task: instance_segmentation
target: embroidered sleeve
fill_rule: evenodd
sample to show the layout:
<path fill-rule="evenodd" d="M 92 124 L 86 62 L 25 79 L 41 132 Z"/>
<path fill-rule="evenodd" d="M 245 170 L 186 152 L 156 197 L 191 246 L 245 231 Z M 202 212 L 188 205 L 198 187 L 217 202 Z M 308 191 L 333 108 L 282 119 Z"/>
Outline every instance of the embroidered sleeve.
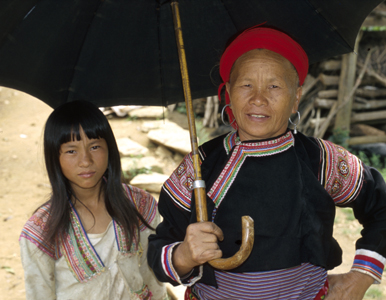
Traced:
<path fill-rule="evenodd" d="M 156 214 L 157 208 L 157 203 L 153 196 L 147 192 L 143 190 L 133 186 L 124 185 L 124 187 L 130 200 L 134 203 L 138 211 L 150 225 L 151 221 L 152 222 Z M 144 224 L 140 221 L 140 229 L 142 232 L 146 228 Z"/>
<path fill-rule="evenodd" d="M 190 212 L 191 201 L 193 184 L 194 180 L 194 173 L 193 162 L 191 154 L 188 154 L 173 173 L 163 186 L 163 190 L 168 194 L 175 204 L 175 205 L 184 210 Z"/>
<path fill-rule="evenodd" d="M 363 169 L 361 161 L 357 157 L 338 145 L 332 143 L 324 140 L 318 139 L 318 143 L 321 150 L 319 178 L 321 183 L 333 199 L 336 205 L 341 206 L 349 203 L 355 200 L 360 192 L 363 184 Z"/>
<path fill-rule="evenodd" d="M 382 256 L 376 252 L 368 250 L 362 249 L 357 249 L 352 268 L 353 270 L 369 275 L 375 279 L 375 283 L 380 283 L 381 281 L 386 259 Z"/>
<path fill-rule="evenodd" d="M 55 288 L 55 261 L 53 256 L 49 254 L 49 252 L 43 250 L 40 244 L 33 239 L 28 237 L 28 235 L 23 236 L 23 233 L 19 241 L 20 246 L 21 260 L 24 271 L 24 275 L 26 299 L 34 300 L 45 299 L 56 299 Z"/>
<path fill-rule="evenodd" d="M 194 277 L 189 276 L 182 278 L 179 276 L 173 266 L 172 261 L 172 254 L 175 247 L 181 243 L 182 242 L 178 242 L 171 244 L 163 247 L 161 256 L 162 266 L 165 273 L 171 279 L 176 282 L 177 282 L 182 285 L 187 286 L 191 286 L 196 283 L 199 279 L 201 279 L 203 271 L 203 267 L 201 265 L 199 268 L 199 272 L 198 276 L 194 276 Z"/>
<path fill-rule="evenodd" d="M 20 236 L 19 241 L 22 239 L 26 239 L 35 245 L 39 249 L 46 254 L 52 258 L 57 259 L 60 255 L 56 252 L 54 244 L 44 242 L 44 233 L 46 230 L 46 226 L 48 218 L 50 214 L 49 209 L 50 205 L 48 204 L 38 209 L 26 223 L 23 228 Z"/>

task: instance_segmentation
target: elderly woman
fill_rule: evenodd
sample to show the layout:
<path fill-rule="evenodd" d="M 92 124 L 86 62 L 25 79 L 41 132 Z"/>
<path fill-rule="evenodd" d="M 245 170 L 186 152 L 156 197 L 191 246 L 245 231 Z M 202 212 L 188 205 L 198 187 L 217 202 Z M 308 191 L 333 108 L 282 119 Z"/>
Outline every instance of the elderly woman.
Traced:
<path fill-rule="evenodd" d="M 341 147 L 330 142 L 305 136 L 296 130 L 288 130 L 288 121 L 291 114 L 297 113 L 303 83 L 308 70 L 308 58 L 302 47 L 287 35 L 274 29 L 258 26 L 245 31 L 228 46 L 220 60 L 220 73 L 224 81 L 219 90 L 225 85 L 228 116 L 235 131 L 203 144 L 200 148 L 202 175 L 207 187 L 207 209 L 211 222 L 196 223 L 195 205 L 191 186 L 194 175 L 191 155 L 187 155 L 164 185 L 159 199 L 159 210 L 164 219 L 150 239 L 148 261 L 159 280 L 187 286 L 186 299 L 351 299 L 361 299 L 371 283 L 380 283 L 384 266 L 386 253 L 386 185 L 381 175 L 374 169 L 366 166 L 356 157 Z M 340 264 L 342 251 L 332 236 L 335 213 L 335 206 L 352 207 L 357 218 L 363 225 L 362 237 L 356 243 L 356 255 L 350 273 L 332 276 L 326 273 Z M 226 272 L 213 269 L 207 262 L 213 259 L 232 256 L 240 248 L 241 228 L 240 220 L 243 215 L 250 215 L 255 220 L 255 242 L 250 256 L 242 265 Z"/>

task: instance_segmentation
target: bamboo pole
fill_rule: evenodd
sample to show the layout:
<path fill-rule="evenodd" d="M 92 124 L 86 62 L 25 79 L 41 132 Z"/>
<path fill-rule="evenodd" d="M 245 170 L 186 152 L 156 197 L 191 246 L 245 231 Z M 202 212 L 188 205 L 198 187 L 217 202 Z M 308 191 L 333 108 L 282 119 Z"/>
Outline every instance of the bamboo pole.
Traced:
<path fill-rule="evenodd" d="M 191 96 L 190 86 L 183 38 L 179 11 L 178 2 L 174 0 L 171 4 L 173 12 L 173 17 L 180 65 L 185 101 L 186 105 L 189 129 L 192 149 L 192 155 L 195 174 L 195 180 L 193 185 L 196 205 L 197 221 L 201 222 L 208 221 L 208 218 L 206 202 L 206 194 L 205 183 L 202 179 L 200 162 L 199 158 L 197 138 L 194 114 Z M 252 250 L 254 241 L 254 222 L 252 218 L 248 216 L 242 216 L 242 244 L 239 251 L 234 256 L 224 259 L 216 259 L 208 262 L 216 269 L 227 270 L 235 268 L 243 263 L 249 256 Z"/>

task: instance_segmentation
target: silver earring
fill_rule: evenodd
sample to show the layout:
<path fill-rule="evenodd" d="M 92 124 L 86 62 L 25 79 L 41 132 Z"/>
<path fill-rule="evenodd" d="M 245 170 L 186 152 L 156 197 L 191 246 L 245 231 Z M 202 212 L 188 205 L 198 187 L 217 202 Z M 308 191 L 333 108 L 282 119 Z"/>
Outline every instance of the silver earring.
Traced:
<path fill-rule="evenodd" d="M 235 118 L 230 124 L 229 122 L 227 123 L 224 118 L 225 108 L 229 106 L 230 108 L 230 104 L 226 104 L 223 108 L 221 114 L 221 118 L 224 125 L 229 126 L 235 122 Z"/>
<path fill-rule="evenodd" d="M 300 113 L 301 112 L 297 111 L 297 115 L 298 119 L 296 123 L 293 123 L 291 119 L 292 118 L 289 118 L 289 122 L 294 126 L 294 134 L 297 134 L 297 126 L 300 122 Z"/>

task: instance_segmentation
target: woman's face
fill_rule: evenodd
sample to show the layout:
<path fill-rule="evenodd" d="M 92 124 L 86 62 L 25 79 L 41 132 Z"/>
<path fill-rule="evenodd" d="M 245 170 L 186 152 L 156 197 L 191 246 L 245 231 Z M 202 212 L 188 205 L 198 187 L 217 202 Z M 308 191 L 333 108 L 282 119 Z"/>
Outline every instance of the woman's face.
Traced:
<path fill-rule="evenodd" d="M 301 87 L 298 87 L 298 77 L 296 71 L 290 62 L 279 54 L 265 49 L 256 49 L 243 54 L 235 63 L 231 72 L 230 81 L 226 83 L 226 88 L 230 98 L 230 107 L 238 125 L 238 132 L 241 141 L 248 140 L 258 140 L 271 138 L 285 133 L 290 115 L 297 111 L 298 106 L 301 94 Z"/>
<path fill-rule="evenodd" d="M 87 189 L 99 189 L 103 175 L 108 167 L 108 146 L 104 138 L 96 139 L 89 139 L 85 134 L 82 128 L 80 128 L 80 135 L 81 139 L 79 141 L 75 140 L 62 144 L 60 148 L 60 154 L 59 158 L 61 169 L 64 175 L 69 181 L 75 193 L 78 194 Z"/>

